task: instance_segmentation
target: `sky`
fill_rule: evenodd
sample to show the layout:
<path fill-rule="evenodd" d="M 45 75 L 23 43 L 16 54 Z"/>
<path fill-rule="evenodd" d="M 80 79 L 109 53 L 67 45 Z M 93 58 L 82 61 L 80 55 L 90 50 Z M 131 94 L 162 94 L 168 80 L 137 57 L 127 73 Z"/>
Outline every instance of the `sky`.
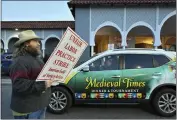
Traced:
<path fill-rule="evenodd" d="M 2 15 L 1 17 L 2 21 L 74 21 L 74 19 L 69 8 L 67 4 L 68 1 L 2 1 Z"/>

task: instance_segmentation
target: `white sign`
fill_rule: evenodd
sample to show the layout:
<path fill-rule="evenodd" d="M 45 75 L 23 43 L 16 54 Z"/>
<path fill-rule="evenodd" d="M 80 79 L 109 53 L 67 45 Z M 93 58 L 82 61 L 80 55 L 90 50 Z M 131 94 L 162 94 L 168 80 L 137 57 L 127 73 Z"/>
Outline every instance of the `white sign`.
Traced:
<path fill-rule="evenodd" d="M 108 44 L 108 50 L 113 50 L 114 48 L 114 44 Z"/>
<path fill-rule="evenodd" d="M 62 37 L 61 41 L 60 41 L 55 49 L 44 66 L 42 70 L 37 78 L 37 81 L 52 80 L 56 80 L 56 81 L 64 83 L 66 78 L 75 65 L 86 48 L 88 44 L 77 35 L 72 29 L 68 27 L 66 31 Z"/>

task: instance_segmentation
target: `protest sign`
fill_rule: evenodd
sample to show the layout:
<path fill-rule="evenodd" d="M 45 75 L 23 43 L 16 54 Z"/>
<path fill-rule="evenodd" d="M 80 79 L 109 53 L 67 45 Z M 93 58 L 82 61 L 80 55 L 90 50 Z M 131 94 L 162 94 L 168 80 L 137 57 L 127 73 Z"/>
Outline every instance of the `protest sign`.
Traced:
<path fill-rule="evenodd" d="M 66 78 L 75 65 L 86 48 L 88 44 L 77 35 L 72 29 L 68 27 L 61 40 L 53 52 L 44 66 L 42 70 L 37 78 L 37 81 L 54 80 L 64 83 Z"/>

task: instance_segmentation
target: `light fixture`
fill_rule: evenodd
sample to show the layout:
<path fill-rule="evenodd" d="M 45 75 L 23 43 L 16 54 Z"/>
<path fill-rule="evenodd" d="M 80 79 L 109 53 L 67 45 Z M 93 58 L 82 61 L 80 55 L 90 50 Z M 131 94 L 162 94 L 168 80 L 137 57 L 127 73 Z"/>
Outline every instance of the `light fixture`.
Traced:
<path fill-rule="evenodd" d="M 16 28 L 15 31 L 18 31 L 18 28 Z"/>

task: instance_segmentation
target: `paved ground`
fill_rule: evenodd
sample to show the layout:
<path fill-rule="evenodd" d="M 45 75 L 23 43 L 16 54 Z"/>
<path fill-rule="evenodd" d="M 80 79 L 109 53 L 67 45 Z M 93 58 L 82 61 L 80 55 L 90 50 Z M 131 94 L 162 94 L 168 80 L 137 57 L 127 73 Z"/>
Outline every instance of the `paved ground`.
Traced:
<path fill-rule="evenodd" d="M 69 110 L 67 113 L 60 115 L 49 113 L 46 114 L 46 118 L 49 119 L 167 119 L 162 117 L 157 116 L 149 106 L 148 104 L 144 104 L 143 106 L 137 105 L 76 105 L 69 109 Z M 10 80 L 8 79 L 4 79 L 2 80 L 1 95 L 2 96 L 1 103 L 1 118 L 4 119 L 11 119 L 12 117 L 11 112 L 9 108 L 11 93 L 11 87 Z M 176 119 L 176 115 L 175 117 L 169 118 L 172 119 Z"/>
<path fill-rule="evenodd" d="M 76 106 L 71 108 L 66 114 L 62 115 L 56 115 L 49 113 L 47 114 L 47 118 L 50 119 L 168 119 L 166 118 L 160 117 L 156 115 L 152 112 L 141 106 L 135 105 L 99 105 L 79 105 L 81 106 Z M 176 119 L 176 117 L 172 117 L 174 118 L 167 118 L 170 119 Z"/>

